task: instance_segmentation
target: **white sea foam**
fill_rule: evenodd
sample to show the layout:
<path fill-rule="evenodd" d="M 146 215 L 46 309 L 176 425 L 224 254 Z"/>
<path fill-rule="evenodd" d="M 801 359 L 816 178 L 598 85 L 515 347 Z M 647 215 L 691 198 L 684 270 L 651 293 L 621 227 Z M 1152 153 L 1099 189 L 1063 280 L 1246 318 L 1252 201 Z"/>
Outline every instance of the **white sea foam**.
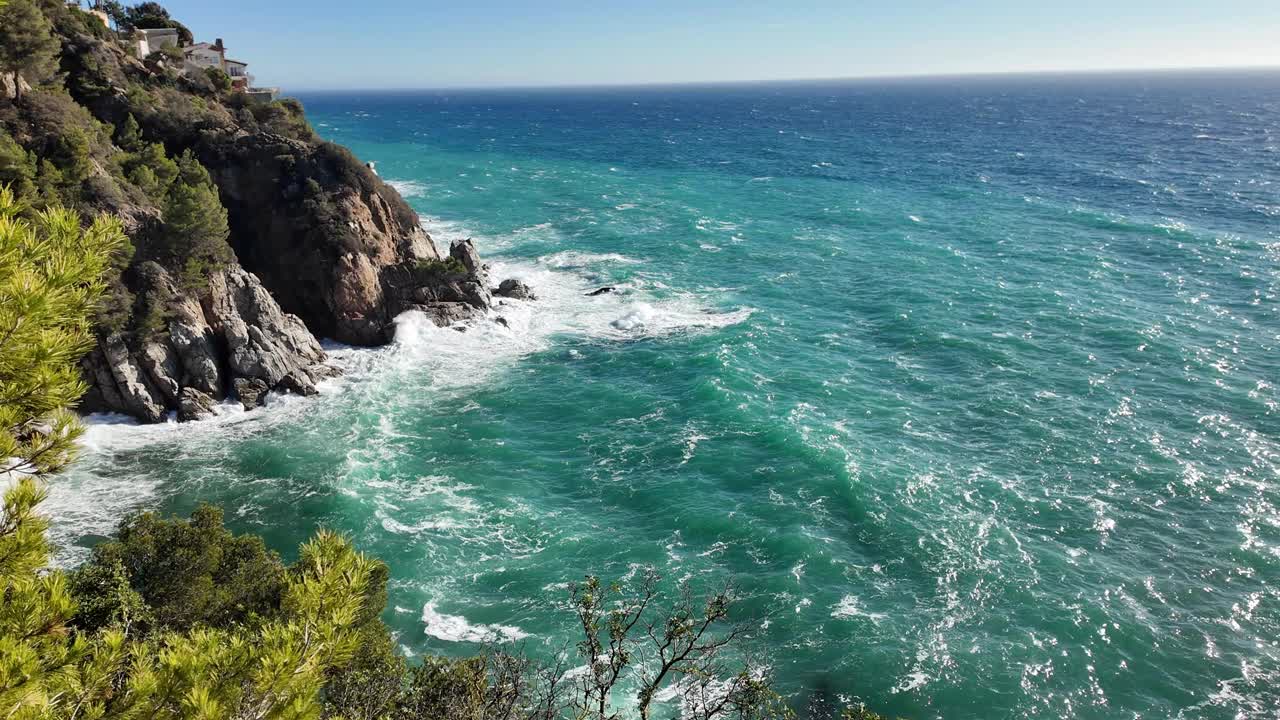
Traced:
<path fill-rule="evenodd" d="M 878 624 L 886 615 L 882 613 L 868 612 L 862 608 L 859 598 L 855 595 L 845 595 L 838 604 L 834 606 L 830 614 L 832 618 L 846 619 L 858 617 L 864 617 L 869 619 Z"/>
<path fill-rule="evenodd" d="M 425 197 L 428 192 L 428 186 L 418 181 L 407 180 L 387 179 L 384 181 L 398 192 L 403 197 Z"/>
<path fill-rule="evenodd" d="M 325 341 L 329 361 L 345 370 L 343 375 L 320 384 L 321 395 L 309 398 L 271 393 L 263 410 L 246 413 L 234 400 L 220 405 L 214 418 L 193 424 L 165 423 L 144 426 L 122 416 L 91 416 L 81 461 L 52 487 L 51 497 L 42 507 L 53 520 L 52 538 L 61 549 L 56 560 L 66 565 L 84 556 L 73 544 L 85 535 L 109 535 L 123 515 L 157 505 L 167 479 L 160 472 L 122 475 L 115 471 L 115 456 L 160 444 L 171 445 L 175 457 L 215 458 L 235 445 L 232 441 L 320 411 L 343 411 L 334 398 L 356 395 L 341 402 L 388 403 L 387 392 L 402 394 L 405 380 L 424 390 L 446 393 L 481 384 L 514 366 L 522 357 L 551 348 L 559 337 L 574 336 L 608 342 L 712 330 L 740 323 L 752 315 L 751 307 L 718 312 L 701 293 L 672 291 L 658 282 L 636 279 L 613 284 L 617 291 L 587 298 L 586 294 L 604 284 L 592 271 L 642 262 L 619 254 L 560 251 L 534 261 L 492 260 L 490 274 L 491 282 L 513 277 L 528 283 L 539 297 L 535 302 L 498 298 L 488 317 L 466 323 L 466 332 L 437 327 L 421 313 L 410 312 L 397 317 L 394 343 L 381 349 L 355 348 Z M 348 454 L 346 470 L 338 473 L 361 485 L 374 480 L 370 473 L 395 451 L 395 427 L 380 427 L 375 441 Z M 386 531 L 399 534 L 455 532 L 469 525 L 458 515 L 424 524 L 386 510 L 377 518 Z M 439 243 L 459 237 L 474 237 L 483 255 L 511 240 L 473 235 L 462 225 L 434 222 L 428 225 Z M 520 229 L 519 234 L 555 233 L 546 225 Z"/>
<path fill-rule="evenodd" d="M 464 616 L 443 614 L 437 611 L 435 600 L 424 604 L 422 618 L 425 633 L 429 636 L 450 642 L 488 643 L 493 642 L 506 643 L 515 642 L 530 636 L 517 626 L 472 624 Z"/>
<path fill-rule="evenodd" d="M 625 256 L 617 253 L 594 253 L 578 251 L 563 251 L 538 259 L 540 264 L 563 269 L 588 267 L 603 264 L 619 264 L 628 265 L 639 264 L 644 261 Z"/>

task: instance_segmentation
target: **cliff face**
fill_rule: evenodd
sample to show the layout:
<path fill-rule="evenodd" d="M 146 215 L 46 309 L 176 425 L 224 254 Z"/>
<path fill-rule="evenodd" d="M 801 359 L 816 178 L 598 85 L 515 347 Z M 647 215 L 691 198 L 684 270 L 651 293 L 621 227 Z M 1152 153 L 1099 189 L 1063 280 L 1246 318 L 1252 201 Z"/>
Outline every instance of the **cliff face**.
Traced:
<path fill-rule="evenodd" d="M 0 140 L 10 135 L 44 173 L 44 160 L 60 164 L 67 136 L 88 161 L 57 191 L 87 213 L 108 212 L 122 217 L 138 254 L 120 273 L 115 291 L 126 318 L 101 327 L 99 344 L 81 363 L 91 390 L 82 403 L 82 411 L 113 410 L 154 422 L 175 409 L 183 420 L 202 416 L 217 399 L 237 397 L 250 408 L 270 389 L 312 394 L 315 382 L 332 374 L 316 336 L 364 346 L 389 342 L 395 316 L 408 309 L 422 310 L 442 325 L 486 314 L 492 297 L 485 270 L 469 241 L 440 252 L 403 199 L 345 148 L 318 140 L 296 101 L 252 104 L 241 95 L 218 90 L 209 76 L 165 65 L 164 58 L 135 59 L 113 34 L 74 10 L 50 3 L 47 10 L 61 44 L 62 87 L 46 87 L 18 98 L 8 89 L 0 100 Z M 174 245 L 170 208 L 150 185 L 162 164 L 180 156 L 197 158 L 217 190 L 235 259 L 191 279 L 191 261 L 162 251 Z"/>
<path fill-rule="evenodd" d="M 234 393 L 247 408 L 257 406 L 268 388 L 313 395 L 315 382 L 338 373 L 324 362 L 326 357 L 318 342 L 298 317 L 284 312 L 253 274 L 235 266 L 213 273 L 208 286 L 196 296 L 182 296 L 169 273 L 153 262 L 138 268 L 147 292 L 162 293 L 174 298 L 168 305 L 172 316 L 165 329 L 138 340 L 114 333 L 99 340 L 98 346 L 81 363 L 91 388 L 82 403 L 83 410 L 112 410 L 127 413 L 149 422 L 161 421 L 169 410 L 178 410 L 181 419 L 196 419 L 208 413 L 214 402 Z"/>

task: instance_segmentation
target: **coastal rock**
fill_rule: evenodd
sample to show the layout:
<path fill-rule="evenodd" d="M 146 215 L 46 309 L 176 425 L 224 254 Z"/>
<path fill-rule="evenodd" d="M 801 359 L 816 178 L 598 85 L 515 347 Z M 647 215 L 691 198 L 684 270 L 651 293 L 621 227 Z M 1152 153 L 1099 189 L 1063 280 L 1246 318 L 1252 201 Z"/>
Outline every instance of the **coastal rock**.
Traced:
<path fill-rule="evenodd" d="M 90 390 L 80 405 L 83 412 L 110 411 L 125 413 L 147 422 L 159 422 L 170 409 L 192 418 L 197 417 L 207 397 L 210 407 L 231 389 L 247 408 L 257 407 L 266 391 L 274 389 L 305 395 L 316 394 L 315 381 L 338 374 L 337 369 L 323 363 L 327 356 L 299 318 L 283 311 L 254 275 L 234 265 L 211 274 L 208 286 L 195 297 L 181 295 L 167 273 L 155 263 L 146 263 L 138 272 L 145 275 L 145 288 L 172 299 L 166 306 L 171 318 L 167 332 L 150 334 L 134 349 L 119 335 L 107 336 L 80 364 Z"/>
<path fill-rule="evenodd" d="M 605 286 L 585 294 L 589 297 L 597 296 L 605 294 L 614 292 L 615 288 L 611 286 Z"/>
<path fill-rule="evenodd" d="M 149 341 L 144 343 L 137 357 L 139 365 L 146 371 L 152 387 L 158 390 L 163 397 L 166 405 L 171 406 L 178 402 L 180 387 L 179 383 L 180 371 L 177 354 L 169 343 Z"/>
<path fill-rule="evenodd" d="M 213 330 L 205 322 L 202 314 L 194 314 L 191 318 L 170 322 L 170 342 L 178 355 L 183 372 L 181 383 L 213 397 L 224 397 L 224 384 L 218 360 L 219 355 L 216 348 Z"/>
<path fill-rule="evenodd" d="M 232 244 L 243 268 L 256 275 L 285 312 L 298 316 L 311 332 L 350 344 L 375 345 L 388 341 L 394 317 L 405 309 L 403 300 L 414 288 L 408 285 L 391 285 L 409 273 L 386 273 L 387 268 L 443 259 L 429 235 L 421 228 L 418 217 L 397 193 L 343 147 L 265 133 L 248 134 L 204 134 L 194 150 L 210 173 L 228 210 Z"/>
<path fill-rule="evenodd" d="M 284 377 L 277 386 L 279 389 L 302 396 L 312 396 L 319 393 L 310 377 L 300 372 L 291 372 Z"/>
<path fill-rule="evenodd" d="M 536 296 L 528 285 L 514 278 L 510 278 L 502 281 L 498 287 L 493 291 L 493 295 L 509 298 L 523 300 L 536 300 Z"/>
<path fill-rule="evenodd" d="M 305 369 L 324 360 L 325 356 L 318 342 L 297 317 L 283 312 L 273 298 L 252 275 L 237 266 L 214 274 L 211 279 L 208 294 L 202 303 L 212 328 L 220 335 L 225 346 L 228 367 L 235 376 L 260 379 L 270 388 L 278 384 L 285 376 Z"/>
<path fill-rule="evenodd" d="M 101 352 L 115 389 L 121 399 L 122 407 L 118 409 L 147 422 L 159 422 L 164 418 L 166 405 L 164 396 L 149 383 L 144 371 L 132 356 L 121 335 L 115 334 L 108 337 L 100 343 Z"/>
<path fill-rule="evenodd" d="M 234 379 L 233 386 L 235 396 L 246 410 L 251 410 L 262 406 L 265 402 L 265 397 L 269 389 L 265 382 L 257 378 L 241 378 Z"/>
<path fill-rule="evenodd" d="M 450 257 L 461 262 L 469 274 L 476 275 L 483 273 L 484 267 L 475 248 L 474 244 L 470 238 L 463 240 L 455 241 L 451 244 L 450 251 Z"/>
<path fill-rule="evenodd" d="M 427 304 L 410 306 L 406 309 L 422 312 L 438 327 L 446 327 L 475 317 L 475 309 L 468 304 L 457 302 L 439 302 Z"/>
<path fill-rule="evenodd" d="M 180 392 L 178 400 L 178 421 L 183 422 L 205 419 L 213 416 L 213 408 L 215 403 L 212 397 L 201 391 L 191 387 L 185 387 Z"/>

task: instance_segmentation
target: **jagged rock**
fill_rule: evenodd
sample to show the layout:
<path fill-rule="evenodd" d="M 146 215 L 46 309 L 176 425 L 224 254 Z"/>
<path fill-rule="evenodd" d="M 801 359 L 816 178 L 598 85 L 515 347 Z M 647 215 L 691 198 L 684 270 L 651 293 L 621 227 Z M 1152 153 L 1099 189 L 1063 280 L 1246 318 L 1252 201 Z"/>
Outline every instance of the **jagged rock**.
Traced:
<path fill-rule="evenodd" d="M 280 382 L 277 388 L 285 391 L 304 396 L 311 396 L 319 393 L 310 377 L 300 371 L 287 374 Z"/>
<path fill-rule="evenodd" d="M 476 250 L 474 244 L 470 238 L 467 239 L 454 241 L 451 245 L 450 250 L 450 257 L 461 262 L 469 274 L 479 274 L 483 272 L 484 267 Z"/>
<path fill-rule="evenodd" d="M 606 286 L 585 294 L 589 297 L 597 296 L 609 293 L 614 292 L 615 288 L 611 286 Z"/>
<path fill-rule="evenodd" d="M 100 345 L 106 364 L 122 402 L 123 410 L 147 422 L 159 422 L 164 418 L 166 406 L 163 395 L 148 383 L 145 373 L 131 355 L 122 337 L 118 334 L 113 334 L 102 341 Z"/>
<path fill-rule="evenodd" d="M 158 342 L 153 340 L 145 343 L 137 356 L 138 363 L 146 372 L 152 386 L 164 396 L 165 404 L 171 406 L 178 404 L 181 373 L 177 355 L 168 342 Z"/>
<path fill-rule="evenodd" d="M 323 361 L 325 356 L 319 344 L 298 317 L 285 313 L 255 277 L 241 268 L 232 266 L 211 276 L 208 297 L 202 302 L 211 325 L 222 337 L 226 347 L 227 365 L 235 375 L 262 379 L 268 387 L 274 387 L 287 375 Z"/>
<path fill-rule="evenodd" d="M 308 372 L 313 381 L 317 382 L 342 375 L 343 371 L 337 367 L 323 363 L 319 363 L 308 368 Z"/>
<path fill-rule="evenodd" d="M 514 278 L 510 278 L 502 281 L 498 287 L 493 292 L 494 295 L 515 299 L 526 300 L 535 300 L 536 297 L 529 286 L 523 282 Z"/>
<path fill-rule="evenodd" d="M 185 387 L 180 390 L 178 401 L 178 421 L 183 422 L 204 419 L 212 416 L 215 402 L 212 397 L 197 389 L 190 387 Z"/>
<path fill-rule="evenodd" d="M 261 132 L 246 134 L 200 135 L 193 150 L 210 172 L 228 209 L 232 244 L 243 267 L 257 275 L 286 312 L 298 315 L 313 333 L 352 344 L 373 345 L 385 342 L 394 318 L 404 308 L 389 292 L 383 270 L 401 264 L 442 258 L 414 212 L 396 192 L 342 147 Z"/>
<path fill-rule="evenodd" d="M 199 298 L 182 297 L 164 270 L 153 263 L 148 263 L 138 272 L 145 273 L 147 287 L 174 299 L 167 305 L 173 316 L 167 333 L 150 337 L 138 350 L 132 351 L 118 335 L 101 342 L 99 348 L 80 363 L 91 389 L 80 406 L 86 412 L 109 410 L 126 413 L 148 422 L 160 421 L 168 409 L 183 411 L 184 391 L 189 389 L 214 402 L 226 396 L 226 371 L 239 379 L 234 390 L 247 407 L 256 407 L 269 387 L 307 395 L 316 393 L 314 382 L 337 373 L 336 369 L 323 364 L 325 356 L 319 344 L 297 317 L 283 312 L 253 275 L 235 266 L 214 273 Z"/>
<path fill-rule="evenodd" d="M 198 314 L 187 319 L 177 320 L 170 323 L 170 341 L 179 357 L 183 371 L 181 383 L 194 388 L 213 397 L 224 397 L 224 386 L 212 329 L 204 322 L 203 314 Z"/>
<path fill-rule="evenodd" d="M 510 327 L 509 323 L 506 318 L 501 316 L 494 317 L 494 322 L 508 328 Z"/>
<path fill-rule="evenodd" d="M 245 410 L 250 410 L 262 406 L 265 402 L 265 397 L 269 389 L 266 383 L 261 379 L 239 377 L 234 379 L 232 384 L 236 397 L 241 403 Z"/>
<path fill-rule="evenodd" d="M 456 302 L 441 302 L 430 304 L 411 306 L 407 309 L 423 312 L 437 327 L 446 327 L 465 320 L 473 318 L 477 315 L 476 309 L 464 303 Z"/>

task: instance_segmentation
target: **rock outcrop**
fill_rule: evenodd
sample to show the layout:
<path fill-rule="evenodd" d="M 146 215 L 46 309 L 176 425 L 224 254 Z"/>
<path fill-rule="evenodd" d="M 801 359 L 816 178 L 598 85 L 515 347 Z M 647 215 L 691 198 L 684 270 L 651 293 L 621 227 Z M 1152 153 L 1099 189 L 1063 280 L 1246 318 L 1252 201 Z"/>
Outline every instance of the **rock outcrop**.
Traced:
<path fill-rule="evenodd" d="M 536 296 L 528 285 L 523 282 L 513 278 L 502 281 L 498 287 L 492 291 L 493 295 L 507 298 L 523 300 L 536 300 Z"/>
<path fill-rule="evenodd" d="M 403 198 L 347 149 L 317 137 L 296 99 L 254 103 L 241 94 L 217 89 L 207 75 L 136 57 L 114 34 L 58 3 L 45 3 L 62 51 L 59 60 L 63 89 L 15 102 L 12 83 L 0 87 L 0 127 L 39 160 L 66 137 L 86 137 L 89 172 L 72 198 L 84 214 L 106 213 L 120 217 L 136 251 L 126 267 L 112 277 L 113 314 L 100 324 L 101 341 L 81 363 L 91 390 L 80 405 L 84 411 L 113 410 L 155 423 L 176 410 L 182 420 L 208 415 L 215 403 L 231 396 L 255 407 L 269 390 L 314 394 L 317 382 L 329 373 L 317 336 L 357 345 L 378 345 L 392 340 L 395 317 L 407 310 L 420 310 L 442 327 L 488 314 L 493 298 L 486 268 L 470 239 L 439 249 Z M 145 172 L 158 158 L 199 160 L 226 211 L 232 262 L 182 256 L 194 250 L 174 241 L 176 225 L 166 214 L 163 189 L 149 186 Z M 191 289 L 174 281 L 192 267 L 218 268 Z"/>
<path fill-rule="evenodd" d="M 212 274 L 207 287 L 194 296 L 185 295 L 164 270 L 152 262 L 139 269 L 151 293 L 170 298 L 168 326 L 132 343 L 119 333 L 102 338 L 95 349 L 81 361 L 91 389 L 80 404 L 83 412 L 110 411 L 126 413 L 148 422 L 162 421 L 170 411 L 177 411 L 179 420 L 197 419 L 211 414 L 214 403 L 233 394 L 248 408 L 260 406 L 268 390 L 314 395 L 316 382 L 335 374 L 318 342 L 298 317 L 284 312 L 255 276 L 236 265 Z"/>

